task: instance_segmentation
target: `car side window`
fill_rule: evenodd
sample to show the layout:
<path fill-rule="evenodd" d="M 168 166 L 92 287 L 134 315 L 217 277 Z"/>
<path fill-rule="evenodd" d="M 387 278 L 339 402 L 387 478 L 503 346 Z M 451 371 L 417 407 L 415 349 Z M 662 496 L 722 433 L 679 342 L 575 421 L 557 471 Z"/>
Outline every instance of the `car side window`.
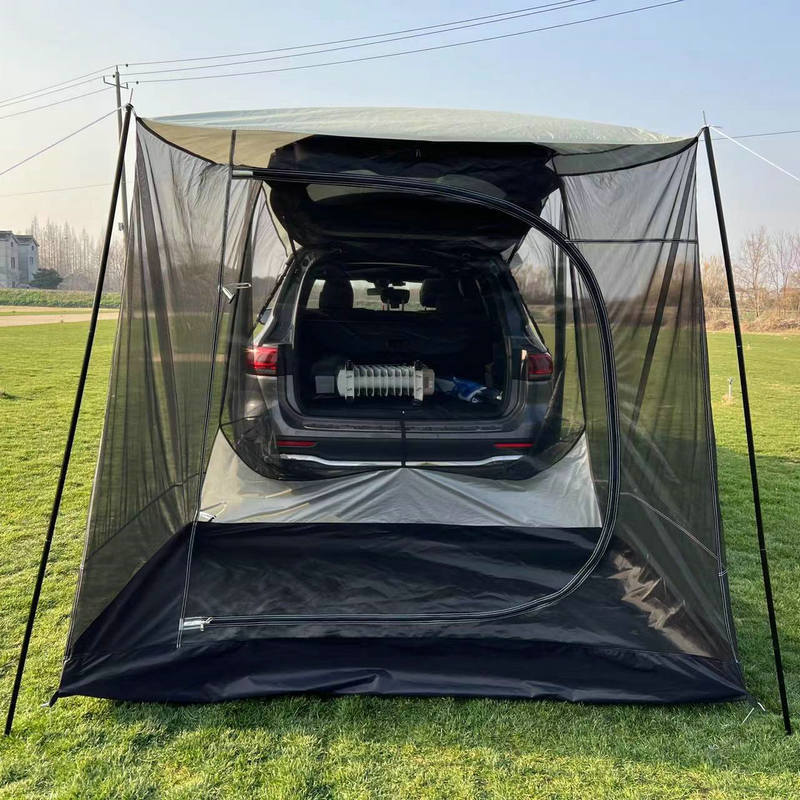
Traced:
<path fill-rule="evenodd" d="M 313 283 L 306 303 L 306 308 L 311 309 L 319 309 L 319 298 L 325 282 L 323 278 L 316 278 Z"/>

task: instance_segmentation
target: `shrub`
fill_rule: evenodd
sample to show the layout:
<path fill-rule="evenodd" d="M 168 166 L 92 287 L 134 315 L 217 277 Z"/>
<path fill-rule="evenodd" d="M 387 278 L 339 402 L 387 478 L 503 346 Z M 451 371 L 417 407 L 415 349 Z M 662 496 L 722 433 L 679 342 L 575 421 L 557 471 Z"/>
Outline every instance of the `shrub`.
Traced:
<path fill-rule="evenodd" d="M 57 289 L 63 280 L 60 274 L 54 269 L 38 269 L 32 277 L 30 283 L 32 287 L 43 289 Z"/>
<path fill-rule="evenodd" d="M 7 305 L 59 307 L 91 307 L 93 300 L 93 293 L 84 291 L 65 291 L 41 289 L 20 289 L 0 288 L 0 306 Z M 120 293 L 109 292 L 104 294 L 101 299 L 101 307 L 108 308 L 118 308 L 120 304 Z"/>

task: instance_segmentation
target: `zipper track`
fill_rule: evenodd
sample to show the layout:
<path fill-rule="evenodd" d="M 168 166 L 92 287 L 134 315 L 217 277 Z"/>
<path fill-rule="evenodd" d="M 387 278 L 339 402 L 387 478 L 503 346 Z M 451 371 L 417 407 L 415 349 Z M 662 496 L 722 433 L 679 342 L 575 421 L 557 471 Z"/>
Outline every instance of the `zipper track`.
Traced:
<path fill-rule="evenodd" d="M 181 629 L 190 622 L 190 629 L 203 629 L 207 627 L 247 627 L 269 625 L 291 625 L 309 623 L 372 624 L 437 623 L 465 623 L 504 618 L 551 606 L 578 589 L 598 565 L 609 544 L 615 524 L 619 502 L 620 480 L 620 444 L 618 404 L 612 333 L 603 296 L 594 273 L 578 247 L 550 223 L 510 202 L 468 190 L 438 185 L 434 186 L 402 177 L 383 177 L 265 169 L 233 169 L 231 178 L 297 183 L 313 183 L 391 188 L 402 192 L 452 197 L 465 202 L 486 206 L 504 212 L 546 235 L 570 258 L 586 284 L 600 332 L 609 441 L 609 489 L 603 526 L 594 549 L 583 565 L 564 586 L 548 595 L 495 611 L 469 613 L 386 615 L 254 615 L 181 618 Z"/>

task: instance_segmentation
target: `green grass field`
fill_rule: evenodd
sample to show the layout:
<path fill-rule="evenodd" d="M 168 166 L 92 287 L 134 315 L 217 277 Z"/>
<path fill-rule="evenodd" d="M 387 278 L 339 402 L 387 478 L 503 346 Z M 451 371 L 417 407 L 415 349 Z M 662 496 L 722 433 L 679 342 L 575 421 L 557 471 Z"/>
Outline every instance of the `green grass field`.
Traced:
<path fill-rule="evenodd" d="M 579 798 L 604 799 L 699 798 L 706 800 L 800 797 L 800 736 L 785 738 L 780 723 L 752 516 L 745 444 L 737 388 L 732 403 L 726 403 L 727 377 L 736 373 L 732 335 L 711 333 L 712 384 L 734 609 L 749 688 L 769 709 L 745 720 L 746 704 L 655 708 L 477 700 L 294 697 L 203 706 L 137 705 L 80 698 L 62 700 L 52 709 L 41 708 L 57 684 L 79 559 L 105 393 L 114 322 L 101 322 L 93 367 L 12 739 L 0 741 L 0 798 L 158 798 L 347 798 L 447 798 Z M 76 324 L 0 329 L 0 698 L 5 708 L 61 456 L 87 326 Z M 800 336 L 746 335 L 766 521 L 791 701 L 800 726 L 800 564 L 796 555 L 800 505 L 800 434 L 797 429 L 800 388 Z"/>

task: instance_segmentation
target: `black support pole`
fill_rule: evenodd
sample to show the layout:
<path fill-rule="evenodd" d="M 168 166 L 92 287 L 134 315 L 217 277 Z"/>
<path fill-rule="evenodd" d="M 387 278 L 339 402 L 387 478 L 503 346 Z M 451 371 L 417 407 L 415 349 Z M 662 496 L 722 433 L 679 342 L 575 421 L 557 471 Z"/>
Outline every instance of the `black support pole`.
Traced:
<path fill-rule="evenodd" d="M 707 125 L 703 130 L 720 234 L 735 336 L 746 435 L 759 550 L 778 687 L 785 731 L 787 735 L 791 735 L 792 731 L 772 588 L 764 531 L 756 461 L 744 354 L 738 308 L 729 246 L 713 149 L 710 130 Z"/>
<path fill-rule="evenodd" d="M 130 104 L 125 107 L 125 115 L 120 133 L 119 148 L 113 187 L 101 260 L 95 290 L 87 339 L 66 442 L 53 504 L 44 543 L 22 643 L 5 725 L 4 735 L 8 736 L 11 732 L 24 669 L 58 515 L 68 469 L 92 352 L 115 218 L 120 185 L 124 167 L 124 157 L 132 109 Z"/>

